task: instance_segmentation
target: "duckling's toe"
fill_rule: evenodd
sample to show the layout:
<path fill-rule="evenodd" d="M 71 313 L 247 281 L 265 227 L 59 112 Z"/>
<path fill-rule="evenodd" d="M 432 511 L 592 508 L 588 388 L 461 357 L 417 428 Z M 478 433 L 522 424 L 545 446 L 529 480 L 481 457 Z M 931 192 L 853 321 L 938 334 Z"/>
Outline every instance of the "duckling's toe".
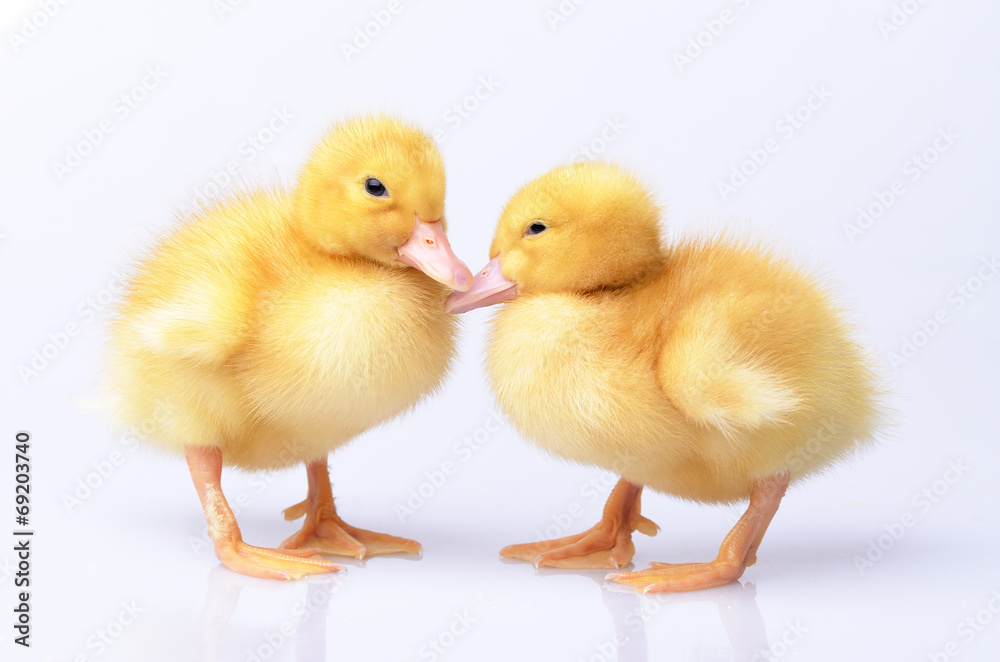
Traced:
<path fill-rule="evenodd" d="M 328 561 L 317 554 L 315 549 L 289 550 L 278 550 L 251 546 L 241 541 L 235 541 L 230 544 L 216 544 L 216 554 L 225 566 L 238 573 L 268 579 L 297 580 L 307 575 L 337 572 L 343 569 L 341 565 Z"/>
<path fill-rule="evenodd" d="M 350 535 L 337 521 L 324 518 L 307 516 L 306 521 L 301 529 L 281 543 L 279 549 L 292 550 L 311 548 L 325 554 L 361 559 L 368 555 L 365 545 Z"/>
<path fill-rule="evenodd" d="M 281 544 L 279 548 L 291 550 L 302 548 L 315 548 L 319 553 L 362 559 L 372 556 L 399 553 L 415 554 L 422 552 L 422 545 L 413 540 L 375 532 L 351 526 L 334 514 L 321 514 L 311 513 L 300 530 Z"/>
<path fill-rule="evenodd" d="M 282 511 L 286 520 L 293 520 L 306 515 L 301 529 L 282 543 L 279 548 L 288 550 L 306 548 L 316 548 L 320 553 L 362 559 L 373 556 L 398 553 L 419 554 L 422 550 L 420 543 L 412 540 L 353 527 L 338 516 L 332 493 L 326 459 L 322 458 L 306 464 L 309 483 L 307 499 Z"/>
<path fill-rule="evenodd" d="M 365 547 L 365 557 L 381 555 L 402 553 L 403 554 L 420 554 L 423 546 L 417 541 L 405 538 L 358 528 L 342 523 L 345 531 Z"/>
<path fill-rule="evenodd" d="M 536 567 L 572 569 L 587 569 L 620 568 L 629 564 L 634 556 L 635 549 L 629 533 L 617 536 L 599 525 L 583 533 L 559 539 L 534 543 L 513 545 L 503 548 L 500 553 L 501 558 L 530 562 Z"/>
<path fill-rule="evenodd" d="M 757 482 L 752 486 L 749 505 L 747 510 L 723 541 L 716 559 L 707 563 L 688 563 L 682 564 L 654 563 L 649 569 L 642 571 L 609 574 L 605 579 L 618 583 L 631 585 L 645 593 L 660 592 L 681 592 L 715 587 L 730 583 L 740 578 L 747 567 L 756 563 L 756 552 L 786 490 L 789 480 L 789 472 L 781 472 Z"/>
<path fill-rule="evenodd" d="M 309 503 L 307 499 L 302 501 L 281 511 L 285 521 L 293 521 L 302 517 L 308 513 L 309 509 Z"/>
<path fill-rule="evenodd" d="M 642 487 L 628 483 L 623 478 L 615 487 L 608 499 L 601 520 L 590 529 L 581 533 L 554 540 L 514 545 L 503 548 L 500 553 L 501 558 L 531 562 L 537 567 L 576 569 L 587 569 L 620 568 L 631 563 L 635 550 L 631 537 L 632 532 L 637 530 L 647 535 L 655 535 L 659 529 L 652 521 L 640 515 L 640 498 Z"/>
<path fill-rule="evenodd" d="M 633 586 L 644 593 L 667 592 L 680 592 L 704 589 L 724 585 L 735 581 L 741 577 L 746 567 L 743 563 L 717 559 L 707 563 L 695 563 L 677 564 L 655 563 L 647 570 L 636 572 L 613 573 L 606 576 L 606 580 Z"/>

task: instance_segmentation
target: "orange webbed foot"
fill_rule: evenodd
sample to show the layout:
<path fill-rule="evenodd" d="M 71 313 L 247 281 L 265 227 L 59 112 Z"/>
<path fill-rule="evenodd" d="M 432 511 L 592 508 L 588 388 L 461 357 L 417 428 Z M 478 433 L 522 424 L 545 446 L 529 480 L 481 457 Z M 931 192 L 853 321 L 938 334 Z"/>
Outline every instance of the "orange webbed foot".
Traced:
<path fill-rule="evenodd" d="M 647 535 L 655 535 L 659 530 L 656 524 L 639 513 L 639 499 L 642 488 L 620 480 L 607 501 L 602 518 L 595 526 L 581 533 L 553 540 L 507 546 L 500 551 L 501 558 L 530 562 L 537 567 L 572 569 L 585 569 L 620 568 L 631 563 L 635 550 L 631 537 L 632 532 L 637 530 Z"/>
<path fill-rule="evenodd" d="M 309 493 L 305 500 L 282 511 L 286 520 L 295 520 L 305 515 L 305 522 L 300 530 L 281 543 L 280 548 L 286 550 L 313 548 L 320 553 L 362 559 L 373 556 L 398 553 L 417 554 L 423 549 L 420 543 L 409 539 L 371 531 L 349 525 L 336 514 L 325 460 L 308 463 Z"/>
<path fill-rule="evenodd" d="M 706 563 L 669 564 L 653 563 L 649 570 L 609 574 L 606 579 L 614 582 L 633 586 L 644 593 L 692 591 L 724 585 L 735 581 L 741 577 L 746 567 L 743 563 L 717 560 Z"/>
<path fill-rule="evenodd" d="M 280 550 L 251 546 L 239 540 L 226 543 L 217 543 L 215 547 L 216 555 L 225 566 L 236 572 L 246 575 L 268 579 L 297 580 L 308 575 L 337 572 L 343 569 L 341 565 L 328 561 L 318 554 L 316 549 Z"/>
<path fill-rule="evenodd" d="M 285 552 L 274 549 L 250 546 L 244 542 L 234 515 L 222 491 L 221 483 L 222 451 L 217 447 L 187 446 L 184 454 L 206 518 L 209 537 L 213 542 L 216 555 L 223 565 L 236 572 L 246 575 L 269 579 L 296 580 L 308 575 L 338 572 L 344 568 L 340 565 L 330 562 L 318 555 L 315 549 L 292 550 Z"/>
<path fill-rule="evenodd" d="M 781 472 L 755 483 L 751 490 L 750 503 L 747 510 L 724 540 L 715 560 L 705 563 L 687 563 L 681 564 L 653 563 L 649 569 L 636 572 L 612 573 L 605 578 L 610 581 L 633 586 L 645 593 L 690 591 L 720 586 L 739 580 L 746 568 L 756 563 L 756 552 L 786 490 L 789 480 L 789 473 Z"/>

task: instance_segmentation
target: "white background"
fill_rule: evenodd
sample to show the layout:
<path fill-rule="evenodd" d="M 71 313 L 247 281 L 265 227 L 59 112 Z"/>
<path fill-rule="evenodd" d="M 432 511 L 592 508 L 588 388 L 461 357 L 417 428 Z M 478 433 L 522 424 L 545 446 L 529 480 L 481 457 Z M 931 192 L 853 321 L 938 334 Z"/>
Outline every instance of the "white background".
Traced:
<path fill-rule="evenodd" d="M 40 2 L 5 0 L 0 15 L 0 271 L 3 299 L 1 530 L 13 531 L 13 445 L 17 429 L 32 433 L 32 648 L 13 645 L 12 543 L 0 545 L 0 655 L 5 660 L 494 660 L 995 659 L 1000 647 L 999 484 L 996 416 L 999 279 L 981 264 L 998 253 L 1000 6 L 987 2 L 901 2 L 914 14 L 889 33 L 894 4 L 885 0 L 616 3 L 590 0 L 553 25 L 558 3 L 410 1 L 349 62 L 342 49 L 386 2 L 243 2 L 229 12 L 209 0 Z M 582 146 L 634 167 L 665 204 L 671 237 L 728 227 L 774 243 L 827 277 L 884 370 L 898 412 L 885 441 L 862 458 L 789 491 L 753 566 L 738 584 L 688 595 L 645 597 L 605 587 L 601 572 L 543 572 L 497 560 L 499 547 L 540 537 L 546 528 L 573 533 L 595 522 L 614 477 L 543 456 L 507 426 L 486 435 L 492 405 L 479 357 L 489 310 L 465 316 L 460 357 L 445 389 L 412 414 L 370 432 L 330 459 L 335 492 L 343 515 L 354 524 L 416 538 L 424 544 L 423 559 L 375 558 L 335 578 L 284 584 L 238 576 L 221 567 L 200 537 L 204 521 L 182 460 L 131 446 L 81 405 L 97 381 L 110 301 L 122 270 L 235 160 L 241 186 L 289 182 L 328 124 L 349 113 L 393 111 L 438 133 L 448 172 L 447 213 L 453 247 L 475 271 L 486 259 L 495 220 L 505 200 L 526 180 L 580 155 Z M 664 529 L 656 539 L 637 536 L 636 565 L 711 559 L 740 509 L 701 506 L 647 493 L 643 511 Z M 275 545 L 298 528 L 279 512 L 305 495 L 305 471 L 297 467 L 265 477 L 226 472 L 223 481 L 249 543 Z M 770 138 L 778 148 L 735 192 L 723 197 L 717 186 Z M 449 459 L 458 470 L 402 523 L 397 509 Z M 896 199 L 853 241 L 844 230 L 897 179 Z M 112 128 L 68 174 L 55 169 L 102 121 Z M 469 457 L 454 446 L 476 432 L 484 443 Z M 265 132 L 276 109 L 294 116 L 278 133 Z M 904 364 L 889 364 L 907 338 L 919 345 Z M 26 373 L 36 351 L 50 356 L 36 375 Z M 781 120 L 797 111 L 803 120 L 790 136 Z M 914 179 L 912 156 L 935 160 Z M 249 159 L 248 136 L 270 141 Z M 942 309 L 948 322 L 927 324 Z M 957 286 L 979 290 L 965 300 Z M 40 6 L 59 6 L 47 20 Z"/>

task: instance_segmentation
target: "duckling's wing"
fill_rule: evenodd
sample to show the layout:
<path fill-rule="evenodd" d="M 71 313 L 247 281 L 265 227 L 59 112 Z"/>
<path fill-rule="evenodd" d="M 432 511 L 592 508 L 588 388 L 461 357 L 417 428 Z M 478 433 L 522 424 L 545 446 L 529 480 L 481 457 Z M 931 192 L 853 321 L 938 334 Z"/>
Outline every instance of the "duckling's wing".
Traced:
<path fill-rule="evenodd" d="M 160 356 L 193 361 L 202 364 L 220 364 L 228 360 L 245 342 L 257 312 L 259 293 L 272 266 L 273 246 L 279 227 L 282 199 L 277 196 L 261 196 L 237 200 L 229 205 L 212 209 L 193 222 L 182 227 L 160 245 L 141 267 L 127 302 L 119 316 L 119 324 L 131 339 L 134 348 Z"/>
<path fill-rule="evenodd" d="M 671 325 L 659 358 L 657 375 L 661 389 L 676 408 L 691 421 L 699 425 L 718 429 L 728 436 L 740 430 L 751 430 L 782 421 L 800 405 L 801 400 L 773 362 L 754 352 L 730 323 L 724 307 L 704 303 L 687 309 Z"/>
<path fill-rule="evenodd" d="M 253 304 L 239 282 L 211 269 L 170 282 L 170 278 L 158 273 L 147 275 L 135 294 L 143 299 L 125 312 L 121 325 L 127 329 L 133 342 L 145 351 L 161 356 L 192 360 L 198 363 L 218 364 L 224 362 L 244 341 Z"/>

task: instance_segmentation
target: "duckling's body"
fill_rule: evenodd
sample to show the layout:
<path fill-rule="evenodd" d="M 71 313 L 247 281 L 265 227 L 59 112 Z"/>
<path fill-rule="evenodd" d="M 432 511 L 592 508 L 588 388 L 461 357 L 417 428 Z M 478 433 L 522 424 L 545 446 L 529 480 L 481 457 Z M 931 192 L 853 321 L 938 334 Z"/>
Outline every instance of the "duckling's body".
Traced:
<path fill-rule="evenodd" d="M 323 256 L 303 245 L 290 224 L 292 207 L 286 193 L 255 194 L 214 209 L 178 230 L 141 265 L 113 329 L 113 378 L 119 397 L 122 422 L 153 420 L 155 409 L 166 403 L 171 414 L 149 438 L 151 442 L 181 452 L 186 445 L 219 446 L 227 464 L 250 470 L 276 469 L 323 457 L 362 432 L 406 410 L 440 385 L 454 352 L 455 318 L 445 313 L 442 305 L 449 290 L 418 270 L 389 267 L 372 261 Z"/>
<path fill-rule="evenodd" d="M 231 569 L 253 576 L 290 579 L 341 568 L 319 557 L 317 551 L 360 558 L 380 553 L 419 552 L 417 542 L 348 526 L 335 511 L 327 467 L 327 454 L 364 431 L 403 412 L 439 386 L 453 357 L 455 325 L 442 307 L 448 290 L 468 288 L 472 273 L 453 255 L 444 232 L 444 171 L 440 154 L 427 134 L 390 117 L 353 118 L 334 127 L 314 151 L 293 190 L 244 193 L 204 211 L 164 239 L 141 264 L 112 329 L 108 384 L 116 401 L 115 418 L 153 444 L 185 454 L 219 559 Z M 255 471 L 306 463 L 309 486 L 306 500 L 284 511 L 286 520 L 306 516 L 302 529 L 282 543 L 282 550 L 247 546 L 220 487 L 223 463 Z"/>
<path fill-rule="evenodd" d="M 548 293 L 516 298 L 498 309 L 490 336 L 486 365 L 500 405 L 521 433 L 552 453 L 580 463 L 613 469 L 629 482 L 688 499 L 705 502 L 727 502 L 747 498 L 754 482 L 787 468 L 793 480 L 819 470 L 853 450 L 858 442 L 870 439 L 875 418 L 873 382 L 859 350 L 824 291 L 794 267 L 761 251 L 757 246 L 723 240 L 684 243 L 666 250 L 662 268 L 630 286 L 587 293 Z"/>
<path fill-rule="evenodd" d="M 487 371 L 502 409 L 523 435 L 555 455 L 618 473 L 622 478 L 608 499 L 601 521 L 588 531 L 556 540 L 510 546 L 500 551 L 503 557 L 566 568 L 621 567 L 633 558 L 632 531 L 654 535 L 658 527 L 639 513 L 643 487 L 701 502 L 718 503 L 750 498 L 747 511 L 723 542 L 718 557 L 710 563 L 658 564 L 648 571 L 612 575 L 608 578 L 652 591 L 682 591 L 734 582 L 756 559 L 756 550 L 790 482 L 820 470 L 872 440 L 878 416 L 876 377 L 826 290 L 797 267 L 754 244 L 723 238 L 664 246 L 660 233 L 660 211 L 646 187 L 629 173 L 611 164 L 579 163 L 557 168 L 524 186 L 504 207 L 490 253 L 491 260 L 467 292 L 451 294 L 446 307 L 455 313 L 506 300 L 494 319 L 487 350 Z"/>

